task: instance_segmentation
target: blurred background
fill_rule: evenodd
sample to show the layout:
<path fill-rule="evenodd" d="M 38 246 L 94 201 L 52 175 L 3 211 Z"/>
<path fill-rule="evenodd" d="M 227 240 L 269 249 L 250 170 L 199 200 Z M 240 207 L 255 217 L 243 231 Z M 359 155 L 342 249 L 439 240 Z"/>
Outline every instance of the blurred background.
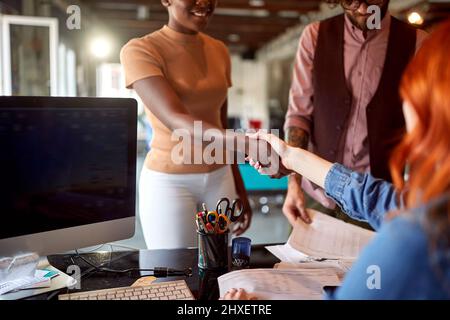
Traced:
<path fill-rule="evenodd" d="M 168 16 L 165 9 L 158 0 L 0 0 L 0 95 L 133 97 L 140 101 L 133 91 L 125 89 L 123 72 L 119 60 L 119 49 L 132 38 L 140 37 L 159 29 L 167 22 Z M 308 23 L 338 14 L 341 9 L 318 0 L 221 0 L 207 33 L 227 44 L 232 55 L 232 67 L 233 87 L 229 93 L 229 123 L 231 128 L 268 128 L 281 130 L 287 108 L 292 69 L 300 35 Z M 276 243 L 285 242 L 290 232 L 290 228 L 281 211 L 287 186 L 287 179 L 273 180 L 260 176 L 253 169 L 243 165 L 241 169 L 245 184 L 250 194 L 254 215 L 252 226 L 246 234 L 255 243 Z M 420 28 L 431 31 L 435 25 L 450 16 L 450 0 L 419 1 L 415 0 L 391 0 L 391 14 Z M 143 106 L 139 101 L 138 166 L 139 173 L 153 132 L 143 116 Z M 136 237 L 121 243 L 138 248 L 145 247 L 138 220 Z"/>

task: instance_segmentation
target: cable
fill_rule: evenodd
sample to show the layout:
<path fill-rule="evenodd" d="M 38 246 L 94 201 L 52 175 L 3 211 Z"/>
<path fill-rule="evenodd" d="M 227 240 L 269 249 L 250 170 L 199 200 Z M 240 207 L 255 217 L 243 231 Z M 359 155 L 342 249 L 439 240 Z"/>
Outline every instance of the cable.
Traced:
<path fill-rule="evenodd" d="M 153 276 L 158 277 L 181 276 L 192 277 L 192 268 L 188 268 L 183 270 L 179 270 L 165 267 L 156 267 L 151 269 L 147 269 L 133 268 L 117 270 L 117 269 L 106 268 L 101 265 L 99 267 L 80 255 L 77 250 L 75 250 L 77 259 L 78 257 L 95 270 L 93 271 L 100 272 L 112 273 L 121 274 L 130 274 L 130 275 L 134 273 L 140 275 L 140 272 L 153 272 Z M 93 272 L 89 271 L 88 273 Z"/>
<path fill-rule="evenodd" d="M 142 250 L 140 249 L 135 247 L 119 244 L 111 243 L 106 244 L 112 247 L 115 247 L 127 249 L 137 251 Z"/>
<path fill-rule="evenodd" d="M 98 246 L 93 248 L 94 249 L 86 250 L 82 250 L 84 251 L 79 250 L 78 252 L 82 254 L 90 253 L 98 251 L 107 244 L 102 244 Z"/>
<path fill-rule="evenodd" d="M 105 246 L 109 246 L 111 249 L 111 251 L 113 251 L 112 247 L 122 248 L 130 250 L 137 251 L 141 250 L 141 249 L 136 247 L 124 245 L 122 244 L 109 243 L 105 243 L 88 250 L 79 250 L 78 248 L 78 252 L 81 254 L 90 253 L 98 251 L 100 249 Z M 74 253 L 77 250 L 73 250 Z"/>

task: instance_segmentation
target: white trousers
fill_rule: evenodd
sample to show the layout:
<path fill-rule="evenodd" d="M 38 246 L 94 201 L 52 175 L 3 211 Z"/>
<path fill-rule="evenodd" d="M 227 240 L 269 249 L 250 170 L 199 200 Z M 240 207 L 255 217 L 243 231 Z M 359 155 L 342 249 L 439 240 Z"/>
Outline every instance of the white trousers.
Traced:
<path fill-rule="evenodd" d="M 141 174 L 139 186 L 139 212 L 145 241 L 148 249 L 169 249 L 193 247 L 197 247 L 197 237 L 195 219 L 196 212 L 200 211 L 202 202 L 207 205 L 208 210 L 214 210 L 219 199 L 226 196 L 232 200 L 237 197 L 234 180 L 230 165 L 209 173 L 203 174 L 170 174 L 153 171 L 144 166 Z"/>

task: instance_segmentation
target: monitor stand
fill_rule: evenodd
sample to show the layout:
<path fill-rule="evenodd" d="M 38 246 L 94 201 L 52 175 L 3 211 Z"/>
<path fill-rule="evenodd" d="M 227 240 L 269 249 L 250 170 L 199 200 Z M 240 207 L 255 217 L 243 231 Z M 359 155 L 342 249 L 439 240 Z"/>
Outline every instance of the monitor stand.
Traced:
<path fill-rule="evenodd" d="M 59 275 L 51 279 L 51 287 L 30 289 L 21 290 L 1 295 L 0 296 L 0 301 L 5 300 L 13 300 L 22 299 L 38 295 L 52 291 L 61 289 L 66 287 L 70 287 L 76 285 L 77 281 L 72 277 L 50 265 L 48 261 L 47 257 L 41 257 L 38 265 L 38 269 L 47 269 L 53 271 L 58 272 Z"/>

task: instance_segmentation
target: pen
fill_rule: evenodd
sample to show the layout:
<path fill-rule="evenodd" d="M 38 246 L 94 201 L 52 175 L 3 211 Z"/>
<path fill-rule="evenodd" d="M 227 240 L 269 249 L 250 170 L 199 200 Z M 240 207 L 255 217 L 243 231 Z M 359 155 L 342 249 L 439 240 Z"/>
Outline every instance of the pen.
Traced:
<path fill-rule="evenodd" d="M 200 229 L 199 220 L 198 219 L 199 218 L 195 219 L 195 221 L 197 228 L 198 231 L 202 231 Z"/>
<path fill-rule="evenodd" d="M 202 212 L 199 212 L 197 215 L 199 219 L 203 221 L 205 223 L 207 223 L 206 219 L 206 215 Z"/>
<path fill-rule="evenodd" d="M 197 222 L 199 225 L 199 230 L 203 232 L 206 232 L 207 230 L 204 222 L 202 217 L 198 216 L 197 217 Z"/>

